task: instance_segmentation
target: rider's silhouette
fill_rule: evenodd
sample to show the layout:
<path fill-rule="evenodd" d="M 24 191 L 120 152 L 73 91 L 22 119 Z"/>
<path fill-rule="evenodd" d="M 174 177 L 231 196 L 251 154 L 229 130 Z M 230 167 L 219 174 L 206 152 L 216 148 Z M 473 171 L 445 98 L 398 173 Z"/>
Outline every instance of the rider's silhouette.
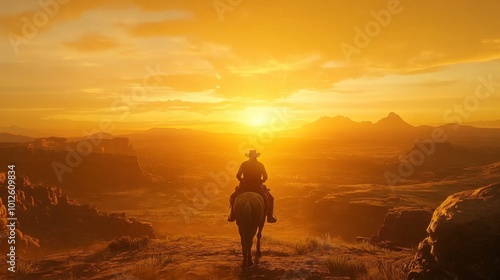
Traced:
<path fill-rule="evenodd" d="M 263 164 L 256 159 L 261 155 L 255 151 L 257 150 L 250 150 L 249 153 L 245 154 L 249 159 L 241 164 L 236 176 L 240 183 L 230 198 L 230 202 L 231 212 L 228 218 L 228 222 L 233 222 L 235 219 L 233 211 L 233 206 L 235 198 L 241 193 L 248 191 L 252 191 L 260 193 L 266 201 L 267 211 L 267 220 L 270 224 L 276 222 L 277 220 L 273 212 L 274 206 L 274 199 L 265 185 L 262 184 L 268 179 L 268 176 L 266 170 Z"/>

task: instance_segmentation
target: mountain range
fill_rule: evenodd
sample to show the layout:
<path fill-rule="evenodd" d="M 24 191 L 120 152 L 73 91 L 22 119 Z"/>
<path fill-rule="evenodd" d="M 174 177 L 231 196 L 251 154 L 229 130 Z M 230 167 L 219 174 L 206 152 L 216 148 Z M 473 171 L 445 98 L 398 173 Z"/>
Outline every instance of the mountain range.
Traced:
<path fill-rule="evenodd" d="M 403 120 L 398 114 L 391 112 L 385 117 L 374 123 L 369 121 L 356 122 L 345 116 L 322 117 L 312 123 L 308 123 L 299 128 L 277 132 L 276 136 L 280 138 L 297 138 L 324 139 L 342 141 L 355 141 L 361 143 L 381 143 L 394 144 L 403 143 L 407 144 L 419 140 L 431 139 L 437 129 L 447 138 L 457 143 L 465 142 L 477 145 L 488 145 L 500 143 L 500 128 L 482 128 L 465 125 L 448 124 L 434 127 L 426 125 L 414 126 Z M 200 138 L 208 139 L 210 135 L 226 136 L 230 137 L 238 134 L 220 133 L 212 133 L 200 130 L 167 128 L 153 128 L 148 130 L 136 132 L 120 136 L 132 139 L 140 139 L 160 137 L 167 137 L 173 139 L 183 139 Z M 45 137 L 44 133 L 18 127 L 0 128 L 0 142 L 30 142 L 34 138 Z"/>

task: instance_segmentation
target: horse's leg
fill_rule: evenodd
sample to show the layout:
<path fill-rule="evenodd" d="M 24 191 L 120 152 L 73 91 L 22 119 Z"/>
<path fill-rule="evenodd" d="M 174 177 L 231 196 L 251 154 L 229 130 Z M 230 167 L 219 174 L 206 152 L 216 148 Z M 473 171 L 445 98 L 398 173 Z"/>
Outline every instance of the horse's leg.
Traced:
<path fill-rule="evenodd" d="M 251 251 L 253 243 L 253 236 L 249 236 L 248 242 L 247 253 L 248 253 L 247 260 L 248 266 L 252 266 L 253 264 Z"/>
<path fill-rule="evenodd" d="M 245 241 L 245 235 L 242 229 L 240 228 L 238 228 L 238 229 L 240 233 L 241 245 L 241 253 L 243 256 L 243 262 L 242 266 L 245 267 L 247 264 L 247 259 Z"/>
<path fill-rule="evenodd" d="M 262 255 L 260 247 L 261 247 L 261 239 L 262 235 L 263 225 L 261 225 L 258 230 L 257 237 L 257 241 L 256 248 L 257 246 L 256 252 L 256 256 L 259 257 Z"/>
<path fill-rule="evenodd" d="M 242 266 L 245 267 L 247 264 L 247 257 L 246 246 L 246 242 L 244 236 L 245 235 L 241 235 L 242 254 L 243 256 L 243 262 Z"/>

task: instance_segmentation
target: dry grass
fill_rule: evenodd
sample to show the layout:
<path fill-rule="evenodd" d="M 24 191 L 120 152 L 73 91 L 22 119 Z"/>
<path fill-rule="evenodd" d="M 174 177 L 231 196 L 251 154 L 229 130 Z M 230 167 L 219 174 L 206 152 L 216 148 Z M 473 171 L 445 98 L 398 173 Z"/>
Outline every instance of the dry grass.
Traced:
<path fill-rule="evenodd" d="M 325 252 L 330 251 L 336 248 L 340 248 L 343 242 L 336 238 L 332 238 L 327 234 L 319 237 L 307 237 L 306 239 L 297 241 L 296 240 L 290 241 L 286 241 L 267 236 L 263 236 L 262 242 L 272 244 L 279 245 L 283 245 L 293 249 L 296 255 L 304 255 L 308 253 L 315 252 Z"/>
<path fill-rule="evenodd" d="M 378 252 L 385 252 L 383 253 L 391 252 L 390 250 L 379 247 L 376 246 L 368 242 L 362 242 L 352 243 L 342 242 L 342 246 L 347 249 L 356 253 L 362 253 L 375 254 Z"/>
<path fill-rule="evenodd" d="M 350 277 L 351 279 L 368 274 L 368 267 L 365 262 L 355 259 L 351 259 L 344 255 L 339 255 L 341 256 L 336 256 L 330 257 L 325 260 L 325 264 L 329 272 L 333 276 L 346 277 Z"/>
<path fill-rule="evenodd" d="M 325 236 L 321 237 L 309 237 L 304 241 L 295 243 L 293 247 L 294 250 L 297 255 L 303 255 L 307 253 L 318 251 L 330 251 L 336 247 L 338 247 L 337 243 L 336 243 L 328 236 Z"/>
<path fill-rule="evenodd" d="M 261 242 L 264 243 L 269 244 L 280 245 L 284 245 L 285 243 L 284 241 L 276 238 L 270 235 L 263 234 L 262 239 L 261 237 Z"/>
<path fill-rule="evenodd" d="M 159 279 L 159 274 L 161 269 L 165 266 L 172 263 L 176 262 L 177 258 L 171 255 L 158 254 L 149 257 L 146 259 L 138 263 L 131 272 L 132 275 L 137 277 L 143 280 L 150 280 Z"/>
<path fill-rule="evenodd" d="M 36 271 L 36 269 L 34 265 L 30 262 L 23 261 L 19 261 L 16 265 L 16 270 L 15 274 L 16 278 L 21 279 L 30 274 Z"/>
<path fill-rule="evenodd" d="M 111 252 L 127 251 L 143 249 L 144 248 L 150 243 L 150 239 L 148 237 L 140 238 L 135 238 L 133 239 L 129 236 L 124 236 L 117 239 L 112 240 L 107 246 L 107 249 Z"/>
<path fill-rule="evenodd" d="M 293 248 L 296 255 L 304 255 L 308 252 L 308 248 L 306 244 L 300 243 L 296 243 Z"/>
<path fill-rule="evenodd" d="M 376 262 L 370 262 L 368 269 L 368 279 L 373 280 L 406 280 L 407 272 L 403 263 L 399 262 L 378 261 Z"/>
<path fill-rule="evenodd" d="M 180 234 L 182 235 L 178 235 L 166 236 L 165 239 L 166 241 L 171 242 L 185 241 L 193 239 L 199 239 L 205 237 L 205 234 Z"/>
<path fill-rule="evenodd" d="M 110 248 L 104 248 L 106 249 L 99 250 L 86 257 L 85 260 L 88 262 L 98 262 L 106 260 L 110 258 L 111 256 L 111 251 L 108 249 Z"/>
<path fill-rule="evenodd" d="M 132 239 L 132 238 L 128 236 L 124 236 L 113 240 L 109 242 L 107 246 L 103 249 L 95 252 L 85 258 L 85 261 L 90 262 L 99 262 L 104 261 L 109 259 L 118 252 L 130 251 L 143 249 L 149 244 L 151 240 L 147 237 L 141 238 L 136 238 Z"/>
<path fill-rule="evenodd" d="M 267 243 L 283 245 L 292 249 L 294 254 L 299 255 L 305 255 L 317 253 L 321 255 L 330 255 L 336 252 L 341 252 L 344 254 L 328 257 L 325 261 L 326 267 L 332 276 L 341 277 L 348 277 L 352 279 L 375 280 L 402 280 L 406 279 L 405 264 L 409 262 L 407 258 L 411 254 L 384 249 L 367 242 L 353 243 L 345 242 L 338 238 L 328 235 L 324 235 L 319 237 L 309 237 L 303 240 L 293 241 L 280 240 L 269 236 L 264 236 L 263 241 Z M 383 262 L 380 258 L 384 258 Z"/>
<path fill-rule="evenodd" d="M 303 255 L 314 252 L 330 252 L 338 249 L 351 251 L 354 253 L 361 253 L 376 254 L 381 252 L 384 253 L 390 253 L 393 251 L 378 247 L 367 242 L 353 243 L 346 242 L 336 237 L 332 237 L 328 234 L 317 237 L 308 237 L 303 240 L 286 241 L 267 236 L 263 236 L 263 242 L 271 244 L 285 245 L 286 246 L 292 248 L 297 255 Z"/>
<path fill-rule="evenodd" d="M 331 275 L 341 277 L 348 277 L 351 279 L 376 280 L 405 280 L 407 273 L 403 262 L 399 261 L 384 261 L 380 260 L 376 261 L 358 259 L 354 258 L 350 258 L 345 255 L 339 255 L 341 256 L 330 257 L 325 260 L 325 264 Z"/>

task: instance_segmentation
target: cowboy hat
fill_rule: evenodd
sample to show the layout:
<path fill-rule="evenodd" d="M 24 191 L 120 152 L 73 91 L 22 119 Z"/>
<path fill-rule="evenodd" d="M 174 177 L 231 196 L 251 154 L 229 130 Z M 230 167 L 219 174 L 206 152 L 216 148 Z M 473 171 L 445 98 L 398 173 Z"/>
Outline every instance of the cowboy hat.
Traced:
<path fill-rule="evenodd" d="M 249 153 L 245 153 L 245 156 L 248 157 L 253 156 L 258 157 L 262 154 L 256 152 L 256 150 L 250 150 Z"/>

